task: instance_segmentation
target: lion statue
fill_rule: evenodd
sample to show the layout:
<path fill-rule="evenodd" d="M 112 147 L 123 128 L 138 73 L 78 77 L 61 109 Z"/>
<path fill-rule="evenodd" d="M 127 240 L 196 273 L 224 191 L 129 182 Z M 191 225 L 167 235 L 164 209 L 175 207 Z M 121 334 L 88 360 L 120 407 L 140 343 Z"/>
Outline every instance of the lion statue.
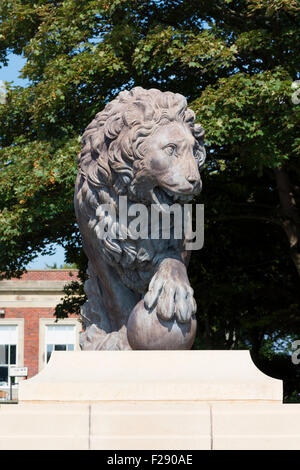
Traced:
<path fill-rule="evenodd" d="M 165 211 L 174 204 L 181 205 L 191 200 L 201 189 L 200 171 L 205 161 L 204 131 L 200 125 L 194 123 L 195 116 L 192 110 L 188 109 L 186 100 L 182 95 L 153 89 L 147 90 L 136 86 L 130 91 L 123 91 L 100 112 L 86 129 L 82 138 L 82 149 L 79 159 L 79 169 L 75 190 L 75 210 L 83 242 L 83 248 L 89 260 L 88 279 L 84 285 L 88 300 L 82 308 L 84 331 L 81 335 L 81 346 L 84 350 L 149 349 L 190 349 L 194 341 L 196 324 L 195 316 L 196 306 L 186 269 L 189 257 L 185 248 L 186 240 L 183 235 L 181 239 L 175 238 L 172 229 L 170 238 L 156 237 L 136 237 L 121 219 L 126 215 L 132 220 L 131 212 L 134 204 L 145 207 L 148 214 L 153 209 Z M 125 209 L 119 205 L 122 196 L 127 202 Z M 110 228 L 103 237 L 103 227 Z M 142 222 L 144 230 L 148 222 Z M 108 207 L 114 211 L 114 218 Z"/>

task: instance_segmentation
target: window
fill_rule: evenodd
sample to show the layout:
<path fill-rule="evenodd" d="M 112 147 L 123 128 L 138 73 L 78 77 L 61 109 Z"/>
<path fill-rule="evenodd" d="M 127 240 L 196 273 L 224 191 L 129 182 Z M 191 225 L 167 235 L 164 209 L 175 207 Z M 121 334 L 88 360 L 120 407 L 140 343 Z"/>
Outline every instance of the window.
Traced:
<path fill-rule="evenodd" d="M 53 351 L 74 351 L 76 342 L 76 329 L 75 325 L 46 325 L 46 345 L 45 358 L 46 364 L 50 358 Z"/>
<path fill-rule="evenodd" d="M 79 350 L 79 336 L 82 326 L 80 321 L 76 318 L 68 318 L 58 321 L 53 318 L 40 318 L 39 323 L 39 372 L 47 365 L 53 351 L 61 350 L 66 351 L 73 351 Z"/>
<path fill-rule="evenodd" d="M 11 325 L 0 325 L 0 384 L 8 384 L 9 380 L 8 375 L 8 370 L 10 365 L 17 365 L 17 353 L 18 331 L 18 327 Z"/>

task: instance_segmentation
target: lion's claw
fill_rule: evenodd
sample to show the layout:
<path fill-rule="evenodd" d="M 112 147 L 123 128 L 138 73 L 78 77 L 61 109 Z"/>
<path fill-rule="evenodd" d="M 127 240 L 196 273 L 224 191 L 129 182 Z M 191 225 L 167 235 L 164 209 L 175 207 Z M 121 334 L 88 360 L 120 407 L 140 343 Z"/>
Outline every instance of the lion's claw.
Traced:
<path fill-rule="evenodd" d="M 167 279 L 160 277 L 158 272 L 153 278 L 149 286 L 149 290 L 144 298 L 145 307 L 149 310 L 155 308 L 158 316 L 165 321 L 169 321 L 175 316 L 178 322 L 183 323 L 187 323 L 196 312 L 197 306 L 193 294 L 193 290 L 189 284 L 185 282 L 179 282 L 171 278 Z"/>

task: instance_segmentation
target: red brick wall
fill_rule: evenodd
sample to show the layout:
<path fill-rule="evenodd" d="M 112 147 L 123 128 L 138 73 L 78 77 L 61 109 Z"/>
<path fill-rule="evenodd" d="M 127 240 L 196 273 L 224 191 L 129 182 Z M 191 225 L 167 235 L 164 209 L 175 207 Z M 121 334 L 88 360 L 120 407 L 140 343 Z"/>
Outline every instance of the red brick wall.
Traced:
<path fill-rule="evenodd" d="M 60 281 L 58 280 L 72 281 L 78 279 L 78 270 L 32 270 L 23 274 L 20 279 L 12 278 L 11 280 L 19 281 L 19 282 L 31 280 L 39 280 Z"/>
<path fill-rule="evenodd" d="M 53 318 L 54 308 L 5 308 L 5 318 L 24 318 L 24 366 L 28 368 L 28 377 L 38 374 L 39 358 L 39 318 Z"/>
<path fill-rule="evenodd" d="M 24 318 L 24 366 L 28 368 L 28 377 L 32 377 L 38 373 L 39 361 L 39 322 L 40 318 L 54 318 L 54 308 L 37 307 L 33 308 L 28 307 L 24 308 L 19 307 L 17 308 L 5 308 L 5 318 Z M 77 279 L 77 270 L 45 270 L 41 271 L 29 271 L 23 275 L 20 279 L 11 279 L 21 282 L 31 280 L 48 280 L 49 282 L 61 280 L 70 281 Z M 75 314 L 69 317 L 76 317 Z"/>

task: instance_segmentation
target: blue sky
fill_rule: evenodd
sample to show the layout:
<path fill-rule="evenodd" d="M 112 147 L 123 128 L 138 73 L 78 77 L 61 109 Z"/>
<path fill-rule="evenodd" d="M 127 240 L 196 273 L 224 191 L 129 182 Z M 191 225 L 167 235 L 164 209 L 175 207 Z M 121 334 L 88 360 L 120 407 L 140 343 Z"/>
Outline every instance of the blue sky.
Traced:
<path fill-rule="evenodd" d="M 19 78 L 20 71 L 25 64 L 25 59 L 20 56 L 17 56 L 13 54 L 10 55 L 9 65 L 6 67 L 1 66 L 0 73 L 0 80 L 6 81 L 10 82 L 13 81 L 15 85 L 19 85 L 22 86 L 26 85 L 27 81 L 23 79 Z"/>
<path fill-rule="evenodd" d="M 24 86 L 29 82 L 19 77 L 21 70 L 25 63 L 25 59 L 20 56 L 18 56 L 11 54 L 9 57 L 9 62 L 8 66 L 0 68 L 0 80 L 11 82 L 15 85 Z M 56 251 L 54 255 L 50 256 L 39 256 L 27 266 L 27 269 L 43 269 L 47 266 L 45 264 L 52 265 L 55 263 L 59 266 L 64 263 L 64 250 L 60 245 L 55 245 L 54 247 Z"/>

